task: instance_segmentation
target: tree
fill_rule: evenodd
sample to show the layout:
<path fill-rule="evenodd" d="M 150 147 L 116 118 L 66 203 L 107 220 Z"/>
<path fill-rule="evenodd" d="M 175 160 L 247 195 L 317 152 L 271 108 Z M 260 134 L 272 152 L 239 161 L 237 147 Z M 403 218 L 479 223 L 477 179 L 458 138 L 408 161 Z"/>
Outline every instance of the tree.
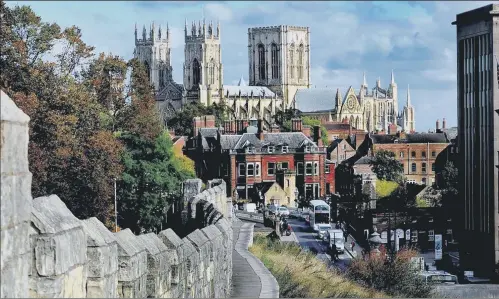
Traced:
<path fill-rule="evenodd" d="M 216 125 L 220 126 L 226 118 L 227 112 L 228 111 L 227 106 L 223 103 L 219 104 L 215 103 L 208 107 L 198 102 L 187 103 L 184 107 L 183 106 L 181 111 L 176 112 L 174 116 L 168 121 L 168 126 L 170 129 L 174 129 L 176 135 L 181 136 L 193 136 L 194 132 L 192 131 L 193 127 L 193 118 L 198 116 L 213 115 L 215 116 Z"/>
<path fill-rule="evenodd" d="M 118 138 L 125 144 L 126 150 L 122 157 L 125 168 L 122 179 L 119 183 L 119 194 L 120 202 L 118 206 L 119 214 L 119 227 L 129 228 L 135 233 L 140 233 L 157 231 L 165 220 L 164 215 L 173 201 L 179 199 L 181 184 L 185 179 L 192 178 L 192 174 L 181 171 L 180 161 L 174 157 L 171 139 L 167 132 L 162 132 L 154 141 L 137 134 L 123 133 Z"/>
<path fill-rule="evenodd" d="M 302 117 L 300 111 L 295 109 L 288 109 L 286 110 L 277 112 L 274 118 L 277 124 L 281 126 L 283 130 L 288 132 L 292 130 L 291 124 L 291 120 L 295 118 L 299 118 L 301 117 L 302 121 L 302 125 L 312 126 L 320 126 L 322 143 L 327 146 L 329 143 L 328 133 L 326 128 L 322 124 L 320 120 L 314 119 L 310 117 L 305 117 L 307 116 Z M 311 137 L 314 138 L 314 132 L 312 131 Z"/>
<path fill-rule="evenodd" d="M 369 163 L 373 171 L 376 175 L 379 180 L 391 181 L 394 182 L 401 182 L 402 178 L 403 170 L 403 166 L 399 161 L 395 159 L 395 155 L 392 151 L 381 150 L 376 152 L 375 157 L 371 159 Z"/>

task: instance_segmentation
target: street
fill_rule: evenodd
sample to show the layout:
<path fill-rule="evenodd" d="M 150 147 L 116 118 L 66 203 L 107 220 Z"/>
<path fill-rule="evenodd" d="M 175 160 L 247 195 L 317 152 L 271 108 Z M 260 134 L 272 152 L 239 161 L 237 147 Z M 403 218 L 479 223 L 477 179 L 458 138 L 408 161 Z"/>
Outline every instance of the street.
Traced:
<path fill-rule="evenodd" d="M 316 238 L 315 234 L 313 231 L 305 221 L 300 219 L 289 218 L 289 223 L 290 223 L 298 241 L 300 246 L 305 249 L 307 248 L 309 249 L 314 248 L 317 252 L 317 258 L 325 262 L 329 265 L 333 265 L 340 269 L 344 272 L 351 261 L 351 257 L 345 250 L 345 253 L 339 255 L 339 259 L 336 263 L 332 263 L 330 257 L 326 253 L 327 249 L 327 245 L 320 240 Z"/>

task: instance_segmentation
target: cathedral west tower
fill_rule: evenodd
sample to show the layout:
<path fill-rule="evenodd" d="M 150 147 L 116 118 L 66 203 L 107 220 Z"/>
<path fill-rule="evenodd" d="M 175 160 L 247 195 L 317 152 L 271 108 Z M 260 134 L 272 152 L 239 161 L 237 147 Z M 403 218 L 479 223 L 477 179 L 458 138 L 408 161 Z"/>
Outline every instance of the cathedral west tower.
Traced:
<path fill-rule="evenodd" d="M 220 25 L 217 23 L 216 29 L 211 22 L 207 25 L 204 20 L 197 24 L 193 22 L 189 31 L 186 20 L 185 29 L 185 48 L 184 75 L 183 77 L 185 93 L 184 102 L 198 101 L 205 105 L 210 105 L 221 101 L 223 90 L 223 68 L 221 56 L 220 35 Z"/>
<path fill-rule="evenodd" d="M 284 102 L 284 109 L 289 108 L 297 90 L 310 87 L 310 32 L 309 27 L 302 27 L 281 25 L 279 26 L 248 28 L 249 86 L 265 86 L 283 98 Z"/>

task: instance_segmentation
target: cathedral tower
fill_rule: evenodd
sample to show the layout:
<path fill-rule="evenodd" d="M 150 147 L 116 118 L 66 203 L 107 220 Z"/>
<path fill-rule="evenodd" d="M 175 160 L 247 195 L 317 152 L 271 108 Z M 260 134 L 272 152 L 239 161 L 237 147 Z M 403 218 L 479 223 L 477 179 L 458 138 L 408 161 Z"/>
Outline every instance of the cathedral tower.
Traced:
<path fill-rule="evenodd" d="M 392 100 L 392 104 L 390 108 L 388 121 L 392 123 L 393 124 L 397 124 L 397 118 L 399 110 L 398 109 L 398 88 L 394 78 L 394 73 L 392 69 L 391 76 L 391 81 L 389 87 L 389 96 Z"/>
<path fill-rule="evenodd" d="M 284 98 L 284 107 L 288 109 L 298 89 L 310 87 L 310 32 L 309 27 L 301 27 L 280 25 L 268 27 L 248 28 L 248 48 L 249 70 L 249 85 L 254 86 L 265 86 Z"/>
<path fill-rule="evenodd" d="M 161 90 L 165 86 L 167 82 L 172 81 L 172 76 L 170 40 L 170 31 L 167 24 L 166 31 L 159 26 L 159 28 L 155 28 L 155 24 L 153 22 L 147 34 L 145 24 L 142 31 L 142 38 L 138 37 L 137 25 L 135 25 L 135 44 L 134 57 L 138 59 L 144 64 L 151 83 L 154 87 L 155 91 Z"/>
<path fill-rule="evenodd" d="M 211 105 L 212 103 L 219 102 L 222 97 L 223 89 L 223 68 L 221 56 L 220 35 L 220 23 L 215 28 L 212 22 L 207 25 L 204 20 L 197 23 L 192 23 L 189 31 L 186 20 L 185 27 L 185 50 L 184 73 L 183 79 L 186 92 L 186 101 L 199 101 L 205 105 Z"/>
<path fill-rule="evenodd" d="M 409 85 L 408 84 L 407 91 L 407 100 L 406 105 L 403 110 L 401 119 L 402 125 L 402 129 L 406 132 L 415 132 L 415 121 L 414 108 L 411 104 Z"/>

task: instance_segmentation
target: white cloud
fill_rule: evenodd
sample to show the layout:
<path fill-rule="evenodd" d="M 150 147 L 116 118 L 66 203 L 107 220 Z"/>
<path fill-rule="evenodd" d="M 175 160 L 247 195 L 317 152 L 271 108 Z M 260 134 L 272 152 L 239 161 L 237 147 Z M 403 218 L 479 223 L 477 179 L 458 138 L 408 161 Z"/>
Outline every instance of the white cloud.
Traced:
<path fill-rule="evenodd" d="M 456 76 L 457 76 L 455 71 L 450 71 L 447 69 L 430 69 L 422 72 L 422 75 L 428 79 L 431 80 L 443 82 L 453 82 L 456 80 Z"/>
<path fill-rule="evenodd" d="M 229 22 L 232 20 L 233 14 L 231 8 L 226 5 L 217 3 L 208 3 L 204 8 L 207 15 L 207 17 L 217 19 L 223 22 Z"/>

